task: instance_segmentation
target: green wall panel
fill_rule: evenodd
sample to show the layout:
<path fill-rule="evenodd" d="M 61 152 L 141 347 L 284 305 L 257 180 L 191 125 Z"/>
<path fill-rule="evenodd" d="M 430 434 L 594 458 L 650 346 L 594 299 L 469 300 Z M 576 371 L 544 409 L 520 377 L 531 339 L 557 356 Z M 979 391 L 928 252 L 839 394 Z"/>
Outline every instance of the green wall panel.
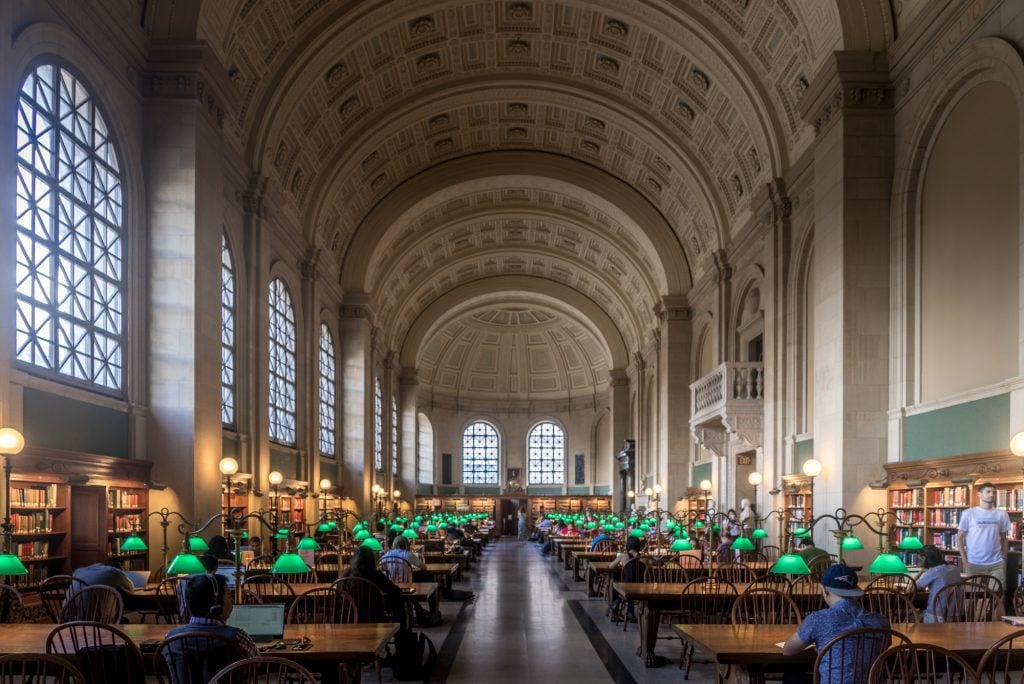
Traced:
<path fill-rule="evenodd" d="M 712 476 L 712 464 L 709 462 L 703 464 L 695 465 L 692 470 L 691 486 L 698 486 L 703 479 L 711 480 Z"/>
<path fill-rule="evenodd" d="M 813 457 L 814 451 L 814 439 L 807 439 L 795 442 L 794 447 L 795 473 L 799 474 L 803 472 L 802 467 L 805 462 Z"/>
<path fill-rule="evenodd" d="M 129 456 L 128 417 L 125 412 L 25 387 L 23 394 L 23 425 L 26 444 L 33 446 L 125 458 Z"/>
<path fill-rule="evenodd" d="M 594 495 L 612 495 L 612 489 L 611 485 L 594 485 Z"/>
<path fill-rule="evenodd" d="M 1009 393 L 960 404 L 906 417 L 904 429 L 903 461 L 909 461 L 1006 449 L 1010 431 L 1009 420 L 1010 402 Z"/>

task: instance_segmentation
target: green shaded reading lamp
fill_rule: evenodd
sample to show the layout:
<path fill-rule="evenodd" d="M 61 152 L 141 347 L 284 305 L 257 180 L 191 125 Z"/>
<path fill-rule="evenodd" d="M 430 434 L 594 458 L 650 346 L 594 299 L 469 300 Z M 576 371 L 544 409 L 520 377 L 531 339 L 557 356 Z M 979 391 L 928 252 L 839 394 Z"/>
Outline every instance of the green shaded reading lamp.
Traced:
<path fill-rule="evenodd" d="M 791 553 L 782 554 L 770 570 L 770 573 L 792 575 L 806 575 L 811 573 L 805 561 L 799 554 Z"/>
<path fill-rule="evenodd" d="M 893 553 L 882 553 L 872 562 L 868 569 L 870 573 L 877 574 L 903 574 L 907 573 L 907 568 L 899 556 Z"/>
<path fill-rule="evenodd" d="M 735 539 L 729 548 L 734 551 L 752 551 L 757 549 L 750 539 L 746 537 L 740 536 Z"/>
<path fill-rule="evenodd" d="M 13 530 L 10 514 L 10 483 L 12 468 L 9 457 L 21 452 L 25 444 L 23 435 L 17 430 L 13 428 L 2 428 L 0 432 L 0 452 L 4 457 L 4 476 L 5 496 L 4 519 L 1 526 L 3 540 L 0 555 L 0 576 L 20 576 L 27 575 L 28 571 L 17 555 L 11 553 L 11 537 Z"/>
<path fill-rule="evenodd" d="M 677 538 L 671 543 L 670 550 L 674 552 L 687 551 L 693 550 L 692 543 L 688 539 L 682 538 Z"/>
<path fill-rule="evenodd" d="M 173 558 L 166 571 L 168 576 L 173 575 L 179 575 L 183 574 L 187 575 L 204 573 L 205 569 L 199 558 L 190 551 L 191 537 L 187 532 L 185 539 L 183 539 L 181 552 Z"/>

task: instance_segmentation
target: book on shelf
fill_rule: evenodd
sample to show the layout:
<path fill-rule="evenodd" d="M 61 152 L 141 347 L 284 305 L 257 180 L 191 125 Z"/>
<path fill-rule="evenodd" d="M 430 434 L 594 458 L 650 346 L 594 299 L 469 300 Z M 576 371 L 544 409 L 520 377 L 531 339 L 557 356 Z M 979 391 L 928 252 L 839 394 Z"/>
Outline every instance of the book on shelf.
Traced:
<path fill-rule="evenodd" d="M 896 490 L 890 491 L 891 501 L 891 506 L 896 507 L 920 507 L 924 505 L 924 491 L 921 487 L 916 489 Z"/>
<path fill-rule="evenodd" d="M 49 541 L 31 541 L 14 544 L 15 554 L 23 559 L 37 559 L 49 557 Z"/>
<path fill-rule="evenodd" d="M 111 508 L 138 508 L 142 507 L 142 498 L 139 492 L 131 490 L 116 489 L 112 488 L 108 490 L 108 506 Z"/>
<path fill-rule="evenodd" d="M 57 484 L 51 484 L 40 486 L 12 486 L 10 490 L 11 506 L 21 508 L 52 508 L 57 506 Z"/>
<path fill-rule="evenodd" d="M 121 514 L 113 516 L 111 531 L 116 532 L 123 532 L 137 530 L 142 527 L 142 516 L 139 514 Z"/>
<path fill-rule="evenodd" d="M 932 506 L 942 507 L 946 506 L 951 507 L 965 507 L 970 505 L 970 487 L 967 485 L 957 485 L 938 488 L 932 491 L 929 504 Z"/>
<path fill-rule="evenodd" d="M 11 522 L 14 534 L 48 533 L 52 532 L 52 523 L 51 512 L 48 510 L 40 510 L 42 511 L 30 513 L 11 513 Z"/>

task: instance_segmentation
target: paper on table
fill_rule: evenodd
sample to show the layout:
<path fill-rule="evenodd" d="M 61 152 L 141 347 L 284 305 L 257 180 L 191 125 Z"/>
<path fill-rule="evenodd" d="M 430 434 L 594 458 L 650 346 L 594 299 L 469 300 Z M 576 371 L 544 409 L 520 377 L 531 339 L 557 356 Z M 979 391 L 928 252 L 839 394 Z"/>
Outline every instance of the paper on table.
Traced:
<path fill-rule="evenodd" d="M 775 645 L 781 649 L 784 648 L 786 642 L 777 642 Z M 815 646 L 812 644 L 808 644 L 810 645 L 805 646 L 805 650 L 809 648 L 813 648 Z"/>
<path fill-rule="evenodd" d="M 1002 619 L 1007 622 L 1017 626 L 1021 626 L 1024 625 L 1024 616 L 1019 616 L 1003 615 Z"/>

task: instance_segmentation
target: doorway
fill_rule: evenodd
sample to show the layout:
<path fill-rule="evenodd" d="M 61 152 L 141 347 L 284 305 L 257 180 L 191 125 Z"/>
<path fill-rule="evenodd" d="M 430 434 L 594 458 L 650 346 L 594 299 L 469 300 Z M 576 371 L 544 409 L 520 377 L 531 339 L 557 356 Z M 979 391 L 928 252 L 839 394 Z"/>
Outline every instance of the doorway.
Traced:
<path fill-rule="evenodd" d="M 527 512 L 527 501 L 524 499 L 514 499 L 504 498 L 500 500 L 498 525 L 502 535 L 514 537 L 518 535 L 518 514 L 520 510 Z"/>

